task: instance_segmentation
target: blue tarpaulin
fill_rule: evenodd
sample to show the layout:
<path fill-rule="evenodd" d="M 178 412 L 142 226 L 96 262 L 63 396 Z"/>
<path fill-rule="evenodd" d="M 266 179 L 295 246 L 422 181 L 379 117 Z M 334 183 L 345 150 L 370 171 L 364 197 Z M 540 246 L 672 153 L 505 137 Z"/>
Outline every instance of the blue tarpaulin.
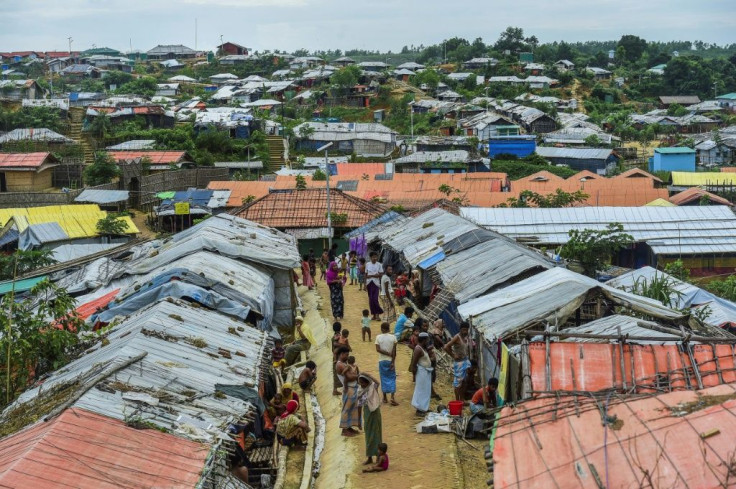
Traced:
<path fill-rule="evenodd" d="M 441 261 L 446 257 L 444 250 L 437 253 L 424 260 L 417 265 L 418 267 L 425 270 L 435 265 Z"/>

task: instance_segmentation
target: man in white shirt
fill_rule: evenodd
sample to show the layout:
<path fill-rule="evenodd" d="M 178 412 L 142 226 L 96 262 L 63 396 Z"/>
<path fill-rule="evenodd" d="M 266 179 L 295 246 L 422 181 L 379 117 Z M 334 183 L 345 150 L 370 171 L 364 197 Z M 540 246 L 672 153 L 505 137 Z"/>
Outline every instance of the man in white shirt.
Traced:
<path fill-rule="evenodd" d="M 378 256 L 376 252 L 370 252 L 370 260 L 366 265 L 366 288 L 369 298 L 369 308 L 373 320 L 380 320 L 380 315 L 384 312 L 379 303 L 380 282 L 383 272 L 382 264 L 378 262 Z"/>
<path fill-rule="evenodd" d="M 388 403 L 387 394 L 390 394 L 391 400 L 390 402 L 392 406 L 399 406 L 395 399 L 396 381 L 395 361 L 397 340 L 394 334 L 390 333 L 390 326 L 388 322 L 381 323 L 381 334 L 376 337 L 375 342 L 376 350 L 379 354 L 379 370 L 384 403 Z"/>

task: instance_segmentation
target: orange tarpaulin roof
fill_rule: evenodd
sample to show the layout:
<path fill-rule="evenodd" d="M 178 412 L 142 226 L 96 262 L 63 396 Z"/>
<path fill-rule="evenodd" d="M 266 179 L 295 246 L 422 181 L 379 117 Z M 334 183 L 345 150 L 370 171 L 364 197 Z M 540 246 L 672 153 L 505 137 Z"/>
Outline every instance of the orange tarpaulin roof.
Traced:
<path fill-rule="evenodd" d="M 106 307 L 116 296 L 119 293 L 120 289 L 118 288 L 99 298 L 81 305 L 76 310 L 78 314 L 82 319 L 86 320 L 100 309 Z"/>
<path fill-rule="evenodd" d="M 137 429 L 127 426 L 124 422 L 77 408 L 70 408 L 48 422 L 39 423 L 0 441 L 0 488 L 57 488 L 112 489 L 123 487 L 194 487 L 200 479 L 210 447 L 152 429 Z"/>
<path fill-rule="evenodd" d="M 736 432 L 736 386 L 729 384 L 698 391 L 683 391 L 625 400 L 615 395 L 594 399 L 583 396 L 551 397 L 524 402 L 502 410 L 494 441 L 494 487 L 498 489 L 567 488 L 581 489 L 654 487 L 659 488 L 709 488 L 733 486 L 732 465 Z"/>

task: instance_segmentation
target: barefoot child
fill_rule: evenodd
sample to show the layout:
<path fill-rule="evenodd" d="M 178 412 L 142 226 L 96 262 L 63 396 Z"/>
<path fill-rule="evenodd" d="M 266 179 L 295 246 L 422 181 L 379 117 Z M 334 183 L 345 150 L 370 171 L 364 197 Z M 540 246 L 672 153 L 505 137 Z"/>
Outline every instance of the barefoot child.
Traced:
<path fill-rule="evenodd" d="M 362 314 L 361 325 L 362 341 L 366 341 L 366 333 L 368 337 L 368 341 L 372 341 L 372 338 L 370 326 L 371 322 L 370 313 L 368 309 L 363 309 Z"/>
<path fill-rule="evenodd" d="M 387 443 L 380 443 L 378 446 L 378 455 L 376 465 L 362 470 L 365 473 L 376 472 L 380 472 L 388 470 L 389 464 L 389 458 L 387 454 Z"/>
<path fill-rule="evenodd" d="M 365 286 L 365 276 L 366 258 L 361 257 L 358 262 L 358 277 L 359 289 L 360 291 L 364 290 Z"/>
<path fill-rule="evenodd" d="M 338 345 L 341 346 L 347 347 L 349 351 L 352 351 L 352 347 L 350 345 L 349 340 L 348 338 L 350 333 L 348 329 L 343 329 L 341 333 L 340 337 L 337 341 Z"/>
<path fill-rule="evenodd" d="M 358 375 L 360 375 L 360 371 L 358 366 L 356 365 L 356 361 L 355 357 L 351 355 L 351 356 L 348 357 L 347 362 L 348 366 Z"/>

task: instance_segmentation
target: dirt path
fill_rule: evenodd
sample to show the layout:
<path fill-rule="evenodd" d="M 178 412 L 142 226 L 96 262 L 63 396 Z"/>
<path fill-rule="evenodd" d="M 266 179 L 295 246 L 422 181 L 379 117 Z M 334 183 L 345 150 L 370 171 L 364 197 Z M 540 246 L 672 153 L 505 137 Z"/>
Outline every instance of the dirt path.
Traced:
<path fill-rule="evenodd" d="M 327 424 L 326 446 L 322 456 L 322 470 L 316 485 L 316 489 L 331 489 L 337 487 L 368 489 L 400 487 L 408 489 L 485 487 L 486 474 L 482 454 L 482 441 L 475 441 L 476 451 L 451 434 L 423 435 L 415 433 L 415 425 L 418 421 L 410 404 L 414 385 L 408 369 L 410 361 L 410 349 L 399 344 L 397 359 L 397 408 L 382 404 L 383 441 L 388 444 L 391 463 L 389 472 L 377 474 L 361 474 L 365 454 L 364 437 L 360 436 L 348 439 L 341 437 L 339 427 L 340 399 L 331 395 L 331 364 L 327 363 L 329 347 L 320 347 L 311 353 L 321 370 L 317 392 Z M 362 372 L 368 372 L 378 377 L 377 353 L 373 342 L 361 342 L 360 321 L 362 309 L 367 308 L 367 295 L 355 286 L 345 285 L 345 319 L 342 323 L 350 332 L 350 340 L 357 363 Z M 317 291 L 322 300 L 321 312 L 324 322 L 328 342 L 332 322 L 328 290 L 324 282 L 319 282 Z M 445 404 L 451 398 L 451 384 L 444 378 L 436 384 Z M 380 324 L 373 322 L 374 339 Z M 433 399 L 431 409 L 435 409 L 438 402 Z"/>

